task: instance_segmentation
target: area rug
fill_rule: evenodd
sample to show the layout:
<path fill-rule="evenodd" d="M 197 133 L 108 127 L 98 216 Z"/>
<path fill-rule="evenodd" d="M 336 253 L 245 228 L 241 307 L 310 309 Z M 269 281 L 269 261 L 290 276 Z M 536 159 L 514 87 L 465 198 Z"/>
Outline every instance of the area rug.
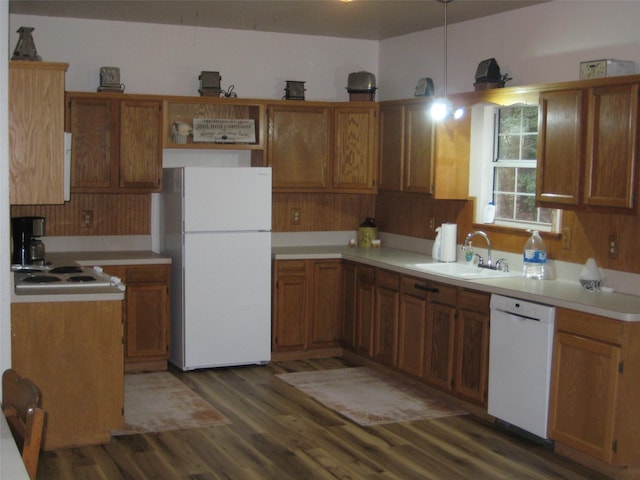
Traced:
<path fill-rule="evenodd" d="M 415 421 L 440 417 L 466 414 L 467 412 L 453 405 L 449 405 L 440 399 L 434 398 L 420 389 L 393 377 L 365 367 L 345 368 L 277 374 L 279 378 L 302 391 L 324 405 L 362 426 Z"/>
<path fill-rule="evenodd" d="M 226 424 L 231 422 L 208 403 L 169 372 L 155 372 L 151 373 L 129 374 L 125 375 L 124 395 L 125 401 L 124 429 L 112 432 L 113 435 L 123 435 L 184 429 Z"/>

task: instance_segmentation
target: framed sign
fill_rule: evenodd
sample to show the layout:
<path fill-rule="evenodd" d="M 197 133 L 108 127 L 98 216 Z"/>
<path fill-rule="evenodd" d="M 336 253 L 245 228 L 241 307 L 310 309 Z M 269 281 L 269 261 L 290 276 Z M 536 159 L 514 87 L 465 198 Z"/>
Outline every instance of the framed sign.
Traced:
<path fill-rule="evenodd" d="M 218 143 L 241 144 L 256 144 L 255 125 L 255 120 L 251 119 L 211 119 L 193 118 L 193 139 L 194 143 Z"/>

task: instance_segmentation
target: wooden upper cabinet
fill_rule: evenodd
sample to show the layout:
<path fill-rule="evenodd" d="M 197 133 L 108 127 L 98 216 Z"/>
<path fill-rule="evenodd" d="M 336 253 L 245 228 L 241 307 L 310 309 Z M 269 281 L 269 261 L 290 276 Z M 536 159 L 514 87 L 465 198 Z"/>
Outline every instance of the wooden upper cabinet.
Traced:
<path fill-rule="evenodd" d="M 119 188 L 128 189 L 159 190 L 162 172 L 162 145 L 160 136 L 162 120 L 161 114 L 162 104 L 158 101 L 122 100 L 120 104 L 120 144 L 119 167 Z"/>
<path fill-rule="evenodd" d="M 267 106 L 267 163 L 273 168 L 273 189 L 277 192 L 327 192 L 376 193 L 377 151 L 377 104 L 371 102 L 371 106 L 340 106 L 335 103 L 285 101 Z"/>
<path fill-rule="evenodd" d="M 410 100 L 401 102 L 382 103 L 380 109 L 380 144 L 379 191 L 403 191 L 430 195 L 435 199 L 468 199 L 471 119 L 469 114 L 460 119 L 436 122 L 431 119 L 429 102 Z"/>
<path fill-rule="evenodd" d="M 404 190 L 408 192 L 425 193 L 429 194 L 433 193 L 434 141 L 434 124 L 429 113 L 428 104 L 423 103 L 407 106 L 405 126 L 405 149 Z"/>
<path fill-rule="evenodd" d="M 608 79 L 606 84 L 544 92 L 540 93 L 539 135 L 536 201 L 544 206 L 579 209 L 593 207 L 611 209 L 633 210 L 635 206 L 638 146 L 638 120 L 639 84 L 622 80 Z"/>
<path fill-rule="evenodd" d="M 585 188 L 585 203 L 590 206 L 602 206 L 629 209 L 634 208 L 638 147 L 638 119 L 639 83 L 595 88 L 589 90 L 589 117 L 587 133 L 587 152 Z"/>
<path fill-rule="evenodd" d="M 274 190 L 311 189 L 327 189 L 327 167 L 330 161 L 331 137 L 330 131 L 331 125 L 331 109 L 326 107 L 305 107 L 289 105 L 269 106 L 267 111 L 268 121 L 268 155 L 269 161 L 272 166 L 273 184 Z"/>
<path fill-rule="evenodd" d="M 138 193 L 158 191 L 161 185 L 162 159 L 161 127 L 162 123 L 162 104 L 160 100 L 129 99 L 123 96 L 116 97 L 103 94 L 77 94 L 69 93 L 67 101 L 67 128 L 72 134 L 72 153 L 71 188 L 74 193 Z"/>
<path fill-rule="evenodd" d="M 341 191 L 364 192 L 376 193 L 377 151 L 377 134 L 378 130 L 377 115 L 377 105 L 358 107 L 352 106 L 336 107 L 334 111 L 335 126 L 334 131 L 335 138 L 334 145 L 333 187 Z"/>
<path fill-rule="evenodd" d="M 9 63 L 9 128 L 10 204 L 64 204 L 64 99 L 65 75 L 68 65 L 64 63 L 14 61 Z"/>
<path fill-rule="evenodd" d="M 583 124 L 584 100 L 584 92 L 580 88 L 560 91 L 540 93 L 539 106 L 537 188 L 537 200 L 541 202 L 551 202 L 566 205 L 578 205 L 580 201 L 582 180 L 581 169 L 584 132 Z"/>
<path fill-rule="evenodd" d="M 379 149 L 380 155 L 378 182 L 378 189 L 381 191 L 402 191 L 403 183 L 404 155 L 404 137 L 405 107 L 402 105 L 391 104 L 380 106 L 380 130 L 379 137 L 380 145 Z"/>

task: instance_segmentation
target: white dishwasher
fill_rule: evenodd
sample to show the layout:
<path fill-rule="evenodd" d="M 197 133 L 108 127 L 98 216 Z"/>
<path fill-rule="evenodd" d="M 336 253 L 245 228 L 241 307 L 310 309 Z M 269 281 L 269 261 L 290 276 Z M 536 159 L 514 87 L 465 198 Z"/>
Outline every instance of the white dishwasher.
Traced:
<path fill-rule="evenodd" d="M 500 420 L 542 439 L 547 439 L 547 424 L 555 307 L 533 303 L 499 295 L 491 295 L 491 312 L 489 360 L 488 413 Z"/>

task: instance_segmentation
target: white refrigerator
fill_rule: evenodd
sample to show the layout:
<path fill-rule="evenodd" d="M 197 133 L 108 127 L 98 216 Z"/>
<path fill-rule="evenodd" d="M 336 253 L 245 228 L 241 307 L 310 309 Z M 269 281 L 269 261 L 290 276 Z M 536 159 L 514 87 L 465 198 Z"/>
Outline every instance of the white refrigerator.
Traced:
<path fill-rule="evenodd" d="M 240 365 L 267 363 L 270 359 L 271 341 L 271 169 L 258 167 L 183 167 L 163 169 L 163 190 L 160 203 L 161 214 L 160 227 L 163 234 L 162 251 L 172 257 L 171 310 L 171 363 L 183 370 Z"/>

